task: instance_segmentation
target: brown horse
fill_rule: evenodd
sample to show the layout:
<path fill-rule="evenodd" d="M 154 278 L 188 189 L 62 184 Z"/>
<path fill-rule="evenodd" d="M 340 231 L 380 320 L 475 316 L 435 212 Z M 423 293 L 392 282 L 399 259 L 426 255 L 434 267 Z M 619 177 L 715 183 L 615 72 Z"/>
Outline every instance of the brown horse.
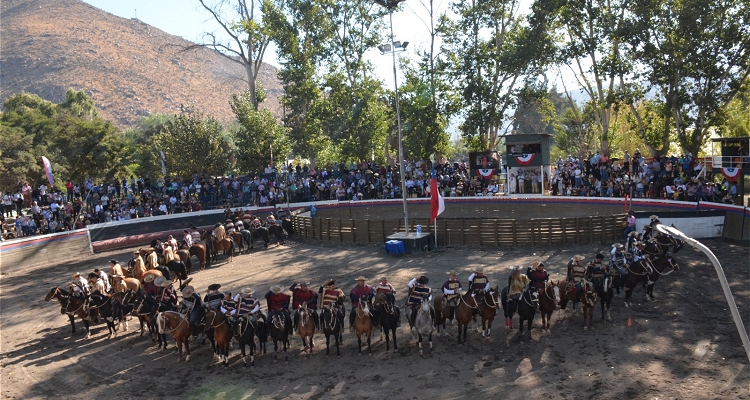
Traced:
<path fill-rule="evenodd" d="M 178 358 L 178 362 L 182 359 L 183 345 L 185 346 L 186 355 L 185 362 L 189 362 L 190 352 L 189 340 L 190 336 L 190 323 L 184 316 L 177 312 L 173 311 L 166 311 L 162 312 L 159 312 L 156 319 L 159 334 L 165 334 L 167 329 L 171 332 L 177 344 L 179 354 Z"/>
<path fill-rule="evenodd" d="M 84 298 L 72 296 L 66 291 L 58 287 L 53 287 L 44 299 L 48 302 L 55 298 L 61 304 L 61 314 L 66 314 L 69 318 L 72 329 L 72 334 L 75 334 L 75 315 L 82 319 L 86 332 L 85 338 L 90 338 L 90 331 L 88 310 L 86 306 L 86 301 Z"/>
<path fill-rule="evenodd" d="M 481 299 L 479 300 L 470 293 L 468 292 L 459 297 L 459 302 L 455 309 L 455 319 L 457 320 L 458 330 L 458 341 L 460 345 L 466 341 L 467 330 L 469 322 L 473 320 L 473 313 L 476 309 L 480 314 L 483 310 L 483 303 Z M 461 332 L 463 327 L 463 342 Z"/>
<path fill-rule="evenodd" d="M 219 251 L 223 251 L 225 255 L 228 255 L 230 262 L 233 262 L 233 258 L 235 243 L 231 238 L 227 237 L 221 240 L 213 240 L 213 258 L 216 259 Z"/>
<path fill-rule="evenodd" d="M 240 254 L 242 254 L 245 249 L 242 233 L 236 231 L 229 234 L 229 235 L 234 242 L 238 248 L 239 255 Z"/>
<path fill-rule="evenodd" d="M 627 267 L 627 274 L 624 279 L 625 293 L 625 307 L 629 307 L 633 305 L 631 300 L 633 291 L 639 282 L 643 282 L 652 281 L 647 285 L 646 292 L 646 301 L 653 300 L 653 288 L 655 283 L 661 275 L 666 275 L 679 270 L 679 263 L 671 256 L 667 255 L 662 257 L 657 258 L 652 261 L 649 257 L 640 260 L 640 261 L 633 263 Z M 667 267 L 671 268 L 665 272 Z"/>
<path fill-rule="evenodd" d="M 593 329 L 593 313 L 598 301 L 598 297 L 591 282 L 585 281 L 582 285 L 582 292 L 580 297 L 580 301 L 583 313 L 584 330 Z M 565 309 L 568 302 L 572 302 L 575 311 L 576 297 L 576 291 L 572 285 L 569 288 L 566 280 L 560 280 L 557 285 L 562 294 L 560 303 L 561 309 Z"/>
<path fill-rule="evenodd" d="M 269 329 L 269 333 L 274 343 L 274 364 L 277 360 L 278 342 L 282 342 L 284 357 L 284 361 L 288 363 L 288 355 L 287 350 L 290 345 L 289 337 L 291 330 L 291 319 L 282 311 L 280 310 L 276 312 L 269 312 L 269 317 L 271 321 Z"/>
<path fill-rule="evenodd" d="M 538 298 L 539 302 L 539 307 L 542 318 L 542 330 L 545 335 L 551 334 L 550 323 L 553 311 L 555 311 L 560 303 L 560 287 L 550 281 L 546 283 L 546 284 L 544 289 L 540 289 Z"/>
<path fill-rule="evenodd" d="M 135 278 L 123 278 L 123 281 L 128 289 L 134 291 L 132 292 L 137 292 L 141 288 L 141 284 L 139 280 Z"/>
<path fill-rule="evenodd" d="M 489 289 L 491 290 L 485 292 L 483 298 L 483 302 L 480 313 L 482 320 L 482 337 L 489 337 L 492 323 L 497 313 L 497 311 L 501 306 L 498 287 L 494 287 Z"/>
<path fill-rule="evenodd" d="M 205 270 L 207 261 L 206 254 L 206 247 L 202 244 L 194 244 L 189 248 L 189 253 L 191 256 L 195 256 L 198 260 L 200 266 L 199 270 Z"/>
<path fill-rule="evenodd" d="M 370 306 L 366 303 L 361 301 L 357 307 L 354 322 L 354 329 L 358 342 L 358 354 L 361 355 L 362 351 L 362 345 L 363 337 L 366 336 L 367 344 L 367 350 L 370 355 L 372 354 L 371 347 L 371 338 L 373 326 L 370 310 Z"/>
<path fill-rule="evenodd" d="M 192 268 L 192 263 L 191 254 L 189 250 L 183 249 L 181 249 L 176 252 L 177 259 L 182 261 L 185 265 L 187 272 L 187 274 L 191 274 Z"/>
<path fill-rule="evenodd" d="M 389 302 L 385 293 L 379 292 L 381 293 L 376 294 L 373 300 L 373 307 L 375 322 L 381 328 L 381 341 L 384 332 L 386 343 L 386 352 L 390 351 L 390 336 L 392 333 L 394 349 L 398 351 L 396 336 L 396 332 L 400 317 L 400 313 L 397 307 L 389 303 Z"/>
<path fill-rule="evenodd" d="M 228 367 L 228 358 L 231 341 L 233 335 L 231 327 L 223 314 L 213 309 L 207 311 L 204 317 L 205 325 L 205 330 L 213 330 L 213 340 L 215 341 L 214 354 L 214 359 L 218 359 Z"/>
<path fill-rule="evenodd" d="M 306 302 L 298 310 L 298 331 L 303 343 L 303 351 L 306 357 L 312 354 L 314 347 L 315 322 L 311 316 L 312 311 L 308 310 Z"/>

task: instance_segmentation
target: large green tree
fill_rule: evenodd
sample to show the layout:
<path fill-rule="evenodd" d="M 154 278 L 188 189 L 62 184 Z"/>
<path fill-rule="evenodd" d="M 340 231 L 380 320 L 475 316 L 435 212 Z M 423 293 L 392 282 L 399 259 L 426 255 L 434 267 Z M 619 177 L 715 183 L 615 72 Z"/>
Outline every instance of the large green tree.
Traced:
<path fill-rule="evenodd" d="M 248 92 L 232 95 L 231 106 L 239 125 L 237 132 L 235 133 L 237 150 L 237 168 L 243 172 L 262 172 L 264 168 L 270 164 L 273 151 L 275 164 L 285 163 L 290 153 L 291 147 L 288 137 L 286 128 L 278 122 L 271 112 L 267 110 L 258 110 L 253 107 L 251 97 Z"/>

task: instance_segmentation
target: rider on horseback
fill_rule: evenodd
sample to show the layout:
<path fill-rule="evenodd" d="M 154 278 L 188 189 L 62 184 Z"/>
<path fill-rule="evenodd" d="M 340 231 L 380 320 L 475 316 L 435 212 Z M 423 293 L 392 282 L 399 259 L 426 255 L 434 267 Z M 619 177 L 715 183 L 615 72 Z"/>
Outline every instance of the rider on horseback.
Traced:
<path fill-rule="evenodd" d="M 482 292 L 490 290 L 490 284 L 488 279 L 483 273 L 483 268 L 477 267 L 473 273 L 469 277 L 469 289 L 473 296 Z"/>
<path fill-rule="evenodd" d="M 546 271 L 542 262 L 533 262 L 527 271 L 527 275 L 531 282 L 531 286 L 541 292 L 543 292 L 549 279 L 549 275 L 547 271 Z"/>
<path fill-rule="evenodd" d="M 509 309 L 512 310 L 517 309 L 517 305 L 518 301 L 525 291 L 529 282 L 529 276 L 520 273 L 522 267 L 516 266 L 512 266 L 512 272 L 508 280 L 508 299 Z M 514 303 L 514 307 L 510 305 Z"/>
<path fill-rule="evenodd" d="M 444 307 L 448 307 L 449 311 L 448 316 L 448 320 L 452 321 L 455 317 L 455 308 L 458 302 L 462 288 L 461 282 L 457 279 L 457 275 L 455 271 L 449 271 L 449 279 L 445 281 L 441 289 L 444 295 Z"/>
<path fill-rule="evenodd" d="M 221 286 L 220 284 L 212 284 L 208 286 L 208 293 L 204 297 L 203 301 L 207 309 L 218 309 L 221 305 L 221 303 L 225 296 L 219 290 Z"/>
<path fill-rule="evenodd" d="M 164 311 L 168 311 L 176 309 L 177 299 L 177 294 L 171 282 L 164 277 L 161 276 L 154 279 L 153 284 L 157 289 L 156 299 L 160 305 L 158 310 Z"/>
<path fill-rule="evenodd" d="M 235 217 L 233 221 L 234 222 L 234 226 L 236 230 L 236 231 L 240 232 L 245 229 L 243 222 L 239 218 Z"/>
<path fill-rule="evenodd" d="M 345 310 L 343 303 L 345 296 L 343 291 L 335 286 L 335 280 L 331 279 L 325 281 L 319 289 L 319 293 L 321 298 L 321 308 L 329 308 L 335 312 L 338 311 L 337 314 L 339 321 L 343 327 L 343 321 Z"/>
<path fill-rule="evenodd" d="M 221 223 L 216 223 L 215 227 L 213 232 L 215 237 L 215 240 L 219 241 L 223 240 L 226 236 L 226 231 L 224 227 Z"/>
<path fill-rule="evenodd" d="M 236 310 L 237 316 L 243 318 L 247 315 L 252 319 L 266 321 L 265 316 L 259 310 L 260 302 L 253 296 L 254 290 L 250 288 L 245 288 L 244 290 L 239 292 L 234 300 L 237 300 L 236 305 Z"/>
<path fill-rule="evenodd" d="M 70 293 L 75 297 L 85 298 L 88 297 L 90 290 L 88 283 L 81 275 L 81 274 L 77 272 L 73 276 L 73 280 L 70 285 Z"/>
<path fill-rule="evenodd" d="M 413 278 L 408 284 L 409 289 L 410 287 L 409 295 L 407 299 L 407 304 L 411 309 L 410 322 L 412 326 L 414 324 L 417 312 L 423 301 L 427 301 L 431 295 L 431 288 L 427 287 L 426 285 L 429 281 L 427 277 L 423 275 L 418 278 Z"/>
<path fill-rule="evenodd" d="M 650 218 L 651 221 L 650 224 L 644 226 L 641 239 L 645 242 L 656 237 L 657 235 L 657 231 L 655 231 L 655 226 L 662 223 L 659 220 L 657 215 L 651 215 Z"/>
<path fill-rule="evenodd" d="M 604 262 L 604 255 L 598 253 L 593 261 L 587 266 L 585 275 L 588 280 L 593 282 L 596 293 L 603 297 L 603 285 L 605 277 L 609 272 L 609 267 Z"/>
<path fill-rule="evenodd" d="M 307 308 L 313 312 L 311 312 L 316 328 L 319 329 L 318 313 L 316 312 L 318 295 L 313 291 L 308 288 L 310 282 L 306 281 L 301 282 L 296 282 L 291 286 L 289 290 L 292 291 L 292 306 L 294 313 L 293 327 L 296 329 L 299 321 L 299 314 L 298 310 L 303 304 L 307 304 Z"/>
<path fill-rule="evenodd" d="M 289 308 L 291 298 L 288 294 L 282 293 L 282 287 L 279 285 L 273 285 L 264 297 L 267 301 L 267 306 L 269 315 L 272 319 L 276 315 L 282 315 L 286 324 L 285 326 L 289 334 L 292 330 L 292 323 Z"/>
<path fill-rule="evenodd" d="M 360 275 L 357 279 L 357 285 L 352 288 L 350 292 L 350 298 L 352 303 L 352 307 L 349 318 L 350 326 L 350 332 L 353 332 L 354 326 L 354 321 L 357 309 L 361 302 L 370 302 L 375 295 L 375 290 L 370 286 L 365 284 L 365 277 Z"/>
<path fill-rule="evenodd" d="M 237 303 L 232 297 L 232 292 L 226 292 L 224 298 L 221 302 L 219 308 L 222 313 L 231 320 L 237 312 Z"/>
<path fill-rule="evenodd" d="M 225 231 L 226 235 L 231 235 L 231 233 L 235 232 L 235 226 L 231 219 L 227 219 L 225 225 Z"/>
<path fill-rule="evenodd" d="M 273 213 L 270 213 L 267 218 L 266 221 L 266 226 L 270 226 L 275 225 L 277 224 L 276 219 Z"/>
<path fill-rule="evenodd" d="M 645 242 L 637 242 L 635 248 L 633 252 L 633 265 L 640 262 L 644 268 L 646 272 L 650 275 L 653 271 L 648 255 L 645 254 L 644 251 L 646 244 Z M 647 286 L 653 283 L 649 278 L 647 281 Z M 643 262 L 640 261 L 643 260 Z"/>
<path fill-rule="evenodd" d="M 255 230 L 260 228 L 262 227 L 262 223 L 258 217 L 254 215 L 251 215 L 251 221 L 250 226 L 251 230 Z"/>
<path fill-rule="evenodd" d="M 586 269 L 583 265 L 584 256 L 579 255 L 575 255 L 568 264 L 568 267 L 566 279 L 568 284 L 569 291 L 572 286 L 576 292 L 576 302 L 580 302 L 581 292 L 582 292 Z"/>
<path fill-rule="evenodd" d="M 615 243 L 612 247 L 610 254 L 610 266 L 616 270 L 621 276 L 623 280 L 627 274 L 627 260 L 623 245 L 619 243 Z M 620 294 L 620 286 L 615 287 L 618 297 Z"/>
<path fill-rule="evenodd" d="M 374 289 L 376 293 L 384 293 L 389 304 L 394 310 L 396 314 L 397 320 L 397 327 L 400 326 L 400 312 L 399 308 L 395 304 L 395 289 L 388 281 L 387 277 L 383 276 L 378 284 L 375 285 Z"/>
<path fill-rule="evenodd" d="M 197 325 L 203 317 L 204 311 L 203 303 L 198 293 L 196 293 L 193 286 L 188 286 L 182 290 L 183 297 L 182 306 L 183 311 L 189 314 L 189 323 L 192 335 L 195 340 L 198 336 L 197 331 Z"/>

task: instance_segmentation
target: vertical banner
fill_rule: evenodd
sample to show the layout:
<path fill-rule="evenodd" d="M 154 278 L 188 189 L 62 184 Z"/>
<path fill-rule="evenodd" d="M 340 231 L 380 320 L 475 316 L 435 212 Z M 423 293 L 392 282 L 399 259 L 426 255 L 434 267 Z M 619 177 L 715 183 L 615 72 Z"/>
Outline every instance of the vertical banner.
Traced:
<path fill-rule="evenodd" d="M 161 161 L 161 166 L 163 175 L 165 176 L 167 175 L 165 163 L 165 155 L 163 151 L 160 151 Z"/>
<path fill-rule="evenodd" d="M 52 169 L 50 161 L 44 156 L 41 157 L 42 160 L 46 176 L 50 185 L 50 187 L 54 187 L 54 182 L 52 173 Z"/>

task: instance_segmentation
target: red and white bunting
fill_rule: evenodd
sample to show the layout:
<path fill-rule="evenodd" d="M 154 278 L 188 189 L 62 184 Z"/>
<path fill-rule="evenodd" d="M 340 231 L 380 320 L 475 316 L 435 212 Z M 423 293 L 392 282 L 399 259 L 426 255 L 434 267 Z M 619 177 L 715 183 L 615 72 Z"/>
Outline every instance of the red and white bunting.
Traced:
<path fill-rule="evenodd" d="M 528 165 L 532 163 L 535 157 L 535 154 L 521 154 L 523 155 L 519 155 L 513 156 L 516 158 L 516 162 L 520 165 L 524 166 Z"/>
<path fill-rule="evenodd" d="M 485 179 L 489 179 L 495 174 L 495 170 L 493 169 L 477 169 L 477 173 Z"/>
<path fill-rule="evenodd" d="M 722 169 L 722 173 L 729 181 L 733 181 L 737 180 L 740 175 L 742 170 L 741 168 L 729 167 L 723 167 Z"/>

